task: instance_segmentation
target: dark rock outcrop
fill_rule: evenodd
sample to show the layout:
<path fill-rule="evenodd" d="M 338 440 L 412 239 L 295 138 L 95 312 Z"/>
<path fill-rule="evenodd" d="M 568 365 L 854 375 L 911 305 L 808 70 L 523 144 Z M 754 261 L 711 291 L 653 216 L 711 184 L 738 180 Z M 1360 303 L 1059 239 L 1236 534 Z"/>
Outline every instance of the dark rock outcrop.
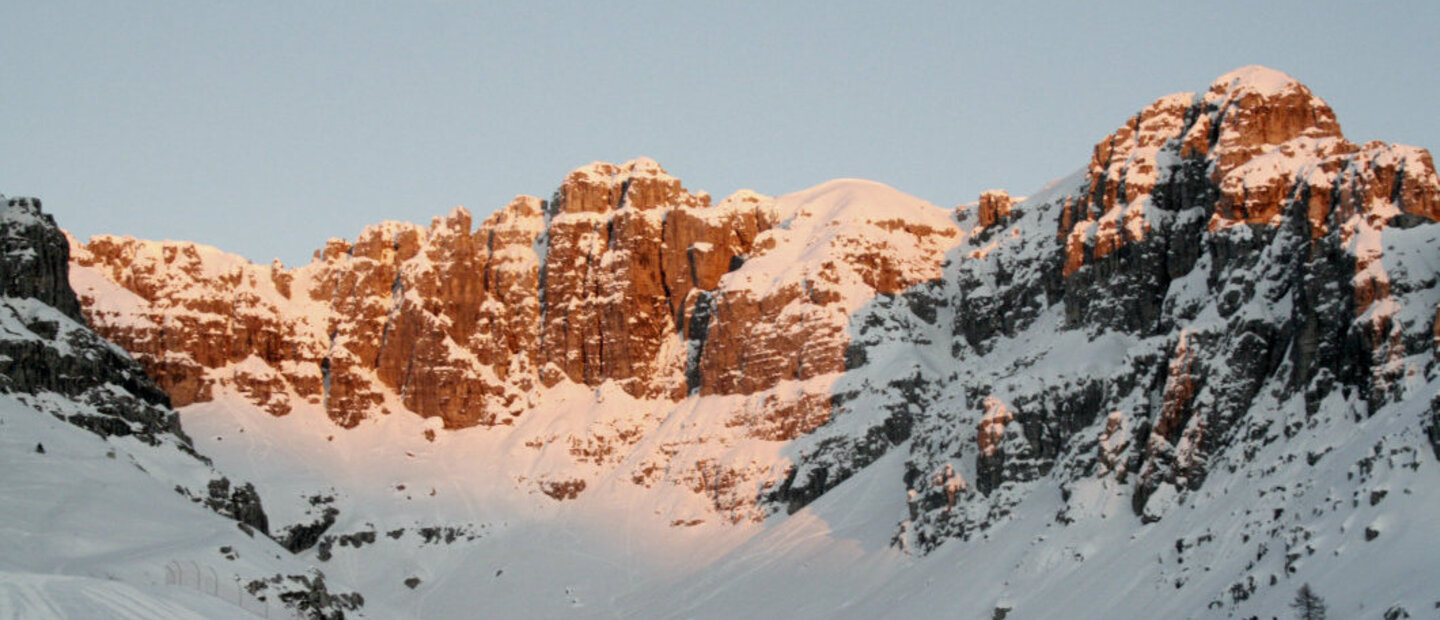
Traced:
<path fill-rule="evenodd" d="M 69 265 L 68 241 L 50 215 L 43 212 L 40 199 L 18 197 L 4 200 L 5 210 L 0 216 L 0 281 L 0 295 L 16 298 L 33 298 L 53 308 L 76 322 L 83 322 L 80 306 L 68 279 Z"/>
<path fill-rule="evenodd" d="M 169 409 L 169 397 L 147 377 L 143 369 L 121 349 L 99 337 L 85 325 L 78 300 L 69 283 L 69 243 L 49 215 L 41 212 L 39 199 L 13 198 L 6 200 L 0 220 L 0 328 L 0 390 L 15 394 L 35 406 L 103 436 L 130 435 L 156 445 L 166 436 L 175 438 L 188 447 L 189 441 L 180 429 L 177 415 Z M 61 395 L 62 401 L 31 397 L 49 393 Z M 65 406 L 64 401 L 79 403 L 80 407 Z"/>
<path fill-rule="evenodd" d="M 246 483 L 232 487 L 228 478 L 223 477 L 210 481 L 208 488 L 208 496 L 205 500 L 205 505 L 215 512 L 249 526 L 268 536 L 269 532 L 269 521 L 261 503 L 259 495 L 251 483 Z"/>

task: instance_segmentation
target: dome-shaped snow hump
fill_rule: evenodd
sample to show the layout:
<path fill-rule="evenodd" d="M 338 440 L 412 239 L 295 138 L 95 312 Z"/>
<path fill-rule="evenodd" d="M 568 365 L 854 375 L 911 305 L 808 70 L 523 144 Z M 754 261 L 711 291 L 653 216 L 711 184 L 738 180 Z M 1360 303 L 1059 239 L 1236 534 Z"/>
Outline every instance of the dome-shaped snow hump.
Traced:
<path fill-rule="evenodd" d="M 948 218 L 948 212 L 928 202 L 903 192 L 883 183 L 863 179 L 843 178 L 828 181 L 807 189 L 780 197 L 776 207 L 782 218 L 787 219 L 802 214 L 824 221 L 898 219 L 913 220 L 935 226 L 943 226 L 942 222 Z"/>
<path fill-rule="evenodd" d="M 1252 91 L 1265 96 L 1276 96 L 1292 90 L 1306 89 L 1304 85 L 1286 73 L 1260 65 L 1251 65 L 1238 68 L 1220 76 L 1211 83 L 1210 92 L 1221 92 Z"/>

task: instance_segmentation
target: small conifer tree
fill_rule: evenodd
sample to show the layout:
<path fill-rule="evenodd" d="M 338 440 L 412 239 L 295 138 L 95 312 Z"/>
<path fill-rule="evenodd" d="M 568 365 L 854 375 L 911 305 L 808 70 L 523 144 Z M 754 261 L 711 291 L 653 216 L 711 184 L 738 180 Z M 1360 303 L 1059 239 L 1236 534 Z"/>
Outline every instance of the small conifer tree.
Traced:
<path fill-rule="evenodd" d="M 1296 610 L 1297 616 L 1302 620 L 1326 620 L 1326 607 L 1323 599 L 1313 591 L 1309 584 L 1305 582 L 1297 592 L 1295 597 L 1290 604 L 1291 609 Z"/>

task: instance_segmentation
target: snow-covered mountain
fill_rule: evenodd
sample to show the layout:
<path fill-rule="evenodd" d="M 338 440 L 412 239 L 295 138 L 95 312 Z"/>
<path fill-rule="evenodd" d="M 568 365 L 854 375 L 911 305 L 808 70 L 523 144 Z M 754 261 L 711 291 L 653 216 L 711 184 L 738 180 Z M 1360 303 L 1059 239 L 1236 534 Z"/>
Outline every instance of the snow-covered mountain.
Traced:
<path fill-rule="evenodd" d="M 1440 182 L 1429 153 L 1415 147 L 1346 141 L 1329 106 L 1288 75 L 1252 66 L 1219 77 L 1205 92 L 1163 96 L 1100 141 L 1089 165 L 1021 200 L 993 190 L 973 204 L 945 210 L 873 182 L 841 179 L 776 199 L 742 191 L 716 204 L 645 159 L 573 170 L 550 200 L 521 196 L 476 227 L 462 208 L 425 226 L 390 222 L 366 229 L 356 241 L 332 240 L 306 266 L 256 265 L 208 246 L 104 236 L 70 243 L 70 279 L 90 326 L 131 353 L 177 406 L 191 443 L 171 421 L 165 431 L 234 479 L 252 481 L 287 562 L 311 563 L 365 595 L 370 615 L 541 617 L 1220 617 L 1281 616 L 1300 583 L 1310 583 L 1338 616 L 1395 618 L 1435 613 L 1440 523 Z M 52 272 L 39 289 L 64 285 Z"/>

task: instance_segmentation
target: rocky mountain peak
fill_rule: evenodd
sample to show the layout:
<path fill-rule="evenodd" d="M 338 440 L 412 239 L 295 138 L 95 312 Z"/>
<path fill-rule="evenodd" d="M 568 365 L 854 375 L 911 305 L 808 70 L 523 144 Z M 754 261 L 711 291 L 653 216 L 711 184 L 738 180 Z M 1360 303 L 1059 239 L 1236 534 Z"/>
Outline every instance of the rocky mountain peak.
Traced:
<path fill-rule="evenodd" d="M 40 199 L 21 197 L 6 198 L 0 195 L 0 253 L 0 295 L 19 298 L 34 298 L 57 310 L 74 321 L 83 322 L 80 306 L 68 281 L 69 244 L 66 237 L 55 224 L 52 217 L 42 211 Z"/>
<path fill-rule="evenodd" d="M 1219 137 L 1215 145 L 1218 176 L 1223 176 L 1257 156 L 1297 138 L 1308 138 L 1312 143 L 1343 138 L 1333 110 L 1306 87 L 1286 74 L 1259 66 L 1251 66 L 1234 71 L 1216 80 L 1201 99 L 1207 107 L 1217 110 L 1202 127 L 1215 126 Z"/>
<path fill-rule="evenodd" d="M 456 206 L 446 215 L 433 217 L 430 227 L 432 235 L 442 229 L 454 234 L 461 234 L 468 235 L 472 229 L 472 216 L 468 209 L 462 206 Z"/>
<path fill-rule="evenodd" d="M 1202 97 L 1182 93 L 1158 99 L 1096 145 L 1086 176 L 1089 191 L 1065 207 L 1059 231 L 1067 246 L 1064 276 L 1148 236 L 1157 212 L 1196 213 L 1203 209 L 1210 229 L 1241 224 L 1273 224 L 1279 221 L 1280 209 L 1299 196 L 1305 198 L 1310 234 L 1318 238 L 1352 213 L 1388 209 L 1391 203 L 1406 213 L 1431 219 L 1435 217 L 1429 155 L 1421 149 L 1375 143 L 1359 146 L 1344 139 L 1332 109 L 1303 85 L 1279 71 L 1251 66 L 1221 76 Z M 1400 201 L 1390 201 L 1391 195 L 1404 195 Z"/>
<path fill-rule="evenodd" d="M 606 162 L 595 162 L 571 171 L 565 178 L 553 201 L 554 213 L 604 213 L 624 207 L 647 210 L 680 204 L 704 206 L 709 204 L 709 196 L 705 194 L 693 195 L 685 190 L 678 179 L 670 175 L 655 160 L 642 157 L 618 165 Z"/>

